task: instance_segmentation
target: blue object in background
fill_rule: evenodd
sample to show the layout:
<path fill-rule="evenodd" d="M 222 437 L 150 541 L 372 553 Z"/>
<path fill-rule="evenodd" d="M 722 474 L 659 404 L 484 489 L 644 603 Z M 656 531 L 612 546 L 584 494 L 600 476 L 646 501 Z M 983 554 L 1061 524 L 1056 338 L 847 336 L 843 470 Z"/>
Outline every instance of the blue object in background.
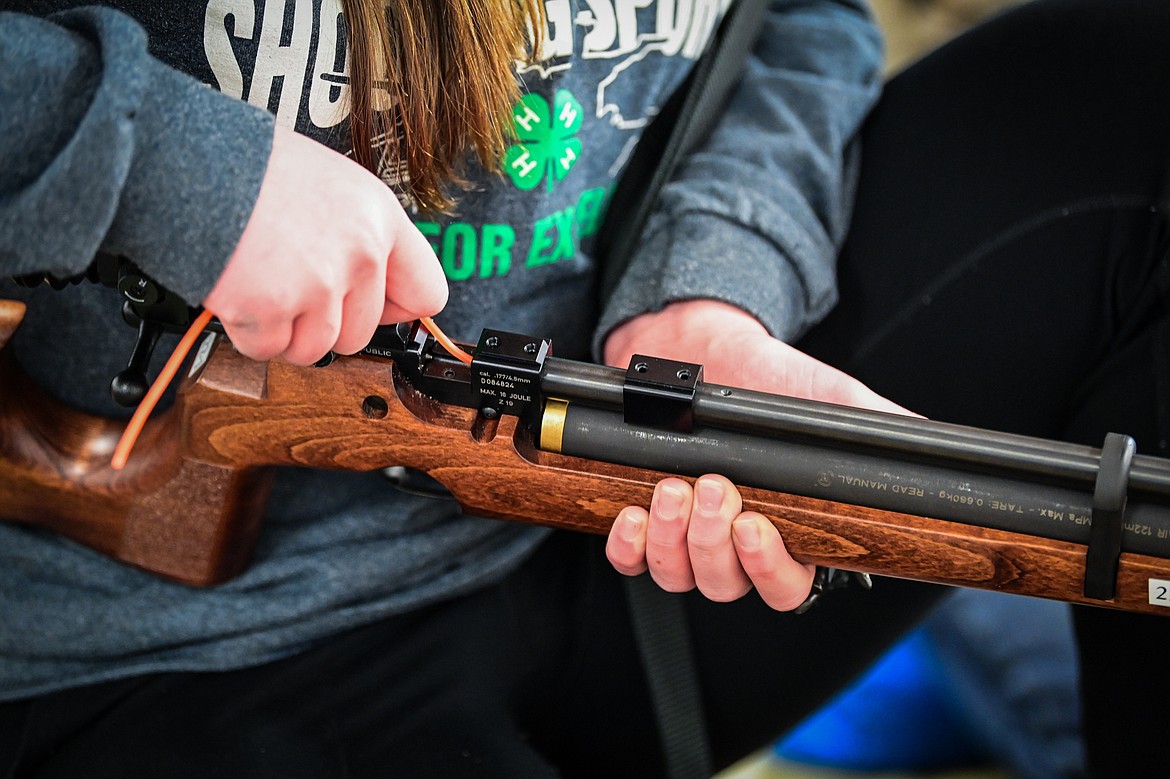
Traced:
<path fill-rule="evenodd" d="M 865 675 L 825 707 L 808 718 L 776 745 L 776 754 L 790 761 L 854 770 L 885 770 L 928 771 L 987 762 L 990 758 L 957 709 L 957 704 L 946 692 L 941 664 L 931 649 L 931 640 L 925 628 L 919 628 L 888 652 Z"/>
<path fill-rule="evenodd" d="M 1080 699 L 1076 653 L 1069 608 L 1064 603 L 976 590 L 957 590 L 939 605 L 923 625 L 900 642 L 854 684 L 780 740 L 775 747 L 776 755 L 789 761 L 863 771 L 931 771 L 993 763 L 1027 779 L 1072 779 L 1085 776 L 1083 747 L 1080 737 Z"/>

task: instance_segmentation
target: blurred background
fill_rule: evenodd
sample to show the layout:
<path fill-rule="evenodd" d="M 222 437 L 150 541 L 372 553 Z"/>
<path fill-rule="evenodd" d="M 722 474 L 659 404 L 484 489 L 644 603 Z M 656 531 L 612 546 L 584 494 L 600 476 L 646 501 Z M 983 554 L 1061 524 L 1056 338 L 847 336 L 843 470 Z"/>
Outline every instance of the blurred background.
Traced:
<path fill-rule="evenodd" d="M 869 0 L 886 37 L 887 47 L 887 73 L 893 74 L 937 46 L 987 17 L 1021 1 L 1017 0 Z"/>
<path fill-rule="evenodd" d="M 1076 740 L 1076 664 L 1067 609 L 1063 604 L 991 593 L 958 590 L 927 623 L 888 653 L 869 673 L 790 734 L 786 734 L 771 748 L 720 774 L 718 779 L 1020 779 L 1079 776 L 1079 745 Z M 890 77 L 936 47 L 993 14 L 1025 0 L 870 0 L 887 41 L 886 72 Z M 1010 625 L 1027 625 L 1023 630 L 1003 630 Z"/>

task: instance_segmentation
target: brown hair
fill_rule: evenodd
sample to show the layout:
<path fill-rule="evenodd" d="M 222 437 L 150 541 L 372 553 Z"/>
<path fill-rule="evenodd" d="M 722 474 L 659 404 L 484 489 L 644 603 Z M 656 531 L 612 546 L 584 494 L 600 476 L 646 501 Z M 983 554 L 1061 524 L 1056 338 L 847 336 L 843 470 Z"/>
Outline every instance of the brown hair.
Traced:
<path fill-rule="evenodd" d="M 514 68 L 517 60 L 534 58 L 540 47 L 544 25 L 544 0 L 341 0 L 348 28 L 351 88 L 350 131 L 356 161 L 377 172 L 382 155 L 373 148 L 377 142 L 387 143 L 395 164 L 406 169 L 401 188 L 426 210 L 447 211 L 451 205 L 448 186 L 461 183 L 461 163 L 470 151 L 487 169 L 496 170 L 511 130 L 511 110 L 520 94 Z M 380 104 L 380 87 L 390 96 L 387 104 Z"/>

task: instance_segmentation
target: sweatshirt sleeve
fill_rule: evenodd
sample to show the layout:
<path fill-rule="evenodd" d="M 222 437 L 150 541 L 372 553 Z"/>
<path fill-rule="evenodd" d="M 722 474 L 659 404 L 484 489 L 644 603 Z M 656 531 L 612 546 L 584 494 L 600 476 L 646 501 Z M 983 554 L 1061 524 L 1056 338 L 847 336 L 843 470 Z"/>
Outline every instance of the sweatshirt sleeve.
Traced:
<path fill-rule="evenodd" d="M 738 306 L 758 318 L 776 338 L 792 341 L 825 315 L 836 301 L 835 258 L 847 228 L 857 165 L 856 133 L 880 92 L 882 55 L 881 37 L 863 0 L 772 0 L 761 34 L 727 110 L 711 137 L 684 161 L 663 190 L 629 266 L 603 310 L 594 344 L 599 355 L 606 335 L 623 321 L 683 299 L 713 298 Z"/>
<path fill-rule="evenodd" d="M 193 303 L 204 299 L 238 242 L 258 194 L 272 145 L 273 119 L 268 113 L 238 101 L 166 66 L 149 56 L 146 33 L 130 18 L 108 8 L 87 8 L 43 18 L 0 12 L 0 121 L 0 273 L 7 275 L 50 272 L 61 277 L 82 272 L 99 250 L 127 255 L 161 284 Z"/>

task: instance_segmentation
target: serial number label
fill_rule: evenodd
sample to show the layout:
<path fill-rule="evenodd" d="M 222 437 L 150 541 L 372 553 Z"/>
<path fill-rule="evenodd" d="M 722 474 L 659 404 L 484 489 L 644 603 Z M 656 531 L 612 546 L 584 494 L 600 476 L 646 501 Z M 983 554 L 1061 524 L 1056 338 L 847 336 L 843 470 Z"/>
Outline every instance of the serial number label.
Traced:
<path fill-rule="evenodd" d="M 1170 580 L 1150 579 L 1148 581 L 1149 604 L 1170 608 Z"/>
<path fill-rule="evenodd" d="M 501 372 L 488 373 L 483 372 L 475 376 L 475 386 L 482 398 L 491 398 L 493 404 L 498 410 L 519 408 L 533 402 L 535 381 L 532 377 L 514 375 Z"/>

